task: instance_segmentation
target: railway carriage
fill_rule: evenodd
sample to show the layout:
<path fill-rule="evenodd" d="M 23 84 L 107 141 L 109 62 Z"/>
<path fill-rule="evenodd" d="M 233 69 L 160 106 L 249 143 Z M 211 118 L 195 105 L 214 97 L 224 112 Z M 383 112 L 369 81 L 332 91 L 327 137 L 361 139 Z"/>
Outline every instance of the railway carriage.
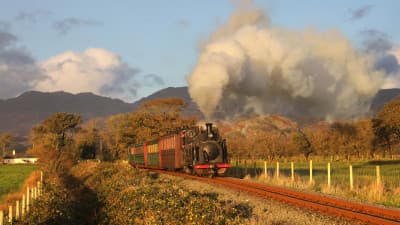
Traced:
<path fill-rule="evenodd" d="M 147 168 L 175 170 L 179 170 L 200 175 L 211 175 L 224 174 L 229 167 L 231 166 L 228 161 L 228 154 L 225 140 L 220 137 L 216 128 L 213 128 L 211 123 L 206 123 L 206 130 L 199 127 L 195 127 L 188 129 L 184 129 L 178 132 L 161 137 L 159 139 L 134 145 L 129 150 L 128 157 L 129 163 L 136 167 Z"/>

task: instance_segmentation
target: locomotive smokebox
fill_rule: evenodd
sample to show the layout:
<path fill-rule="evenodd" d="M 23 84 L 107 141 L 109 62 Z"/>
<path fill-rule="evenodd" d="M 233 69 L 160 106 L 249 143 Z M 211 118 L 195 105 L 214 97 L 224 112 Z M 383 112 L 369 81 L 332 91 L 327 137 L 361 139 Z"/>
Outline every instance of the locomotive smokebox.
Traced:
<path fill-rule="evenodd" d="M 206 127 L 207 137 L 212 138 L 213 134 L 212 133 L 212 123 L 206 123 Z"/>

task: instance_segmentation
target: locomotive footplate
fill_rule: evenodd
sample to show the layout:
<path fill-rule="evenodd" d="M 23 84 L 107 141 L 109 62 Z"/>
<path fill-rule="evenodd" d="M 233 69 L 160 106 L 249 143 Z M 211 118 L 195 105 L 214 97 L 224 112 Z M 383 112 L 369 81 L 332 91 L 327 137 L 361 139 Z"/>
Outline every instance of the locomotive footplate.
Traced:
<path fill-rule="evenodd" d="M 225 164 L 211 164 L 195 165 L 194 168 L 194 172 L 199 175 L 221 175 L 225 173 L 227 169 L 228 168 L 232 166 L 228 163 L 223 163 Z"/>

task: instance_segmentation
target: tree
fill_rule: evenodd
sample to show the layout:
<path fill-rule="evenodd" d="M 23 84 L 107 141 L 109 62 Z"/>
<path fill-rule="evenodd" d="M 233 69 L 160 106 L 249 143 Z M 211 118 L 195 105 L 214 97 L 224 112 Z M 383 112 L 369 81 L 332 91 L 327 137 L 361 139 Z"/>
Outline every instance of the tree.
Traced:
<path fill-rule="evenodd" d="M 347 160 L 349 160 L 351 155 L 352 155 L 355 148 L 355 144 L 354 142 L 356 137 L 357 131 L 354 125 L 350 123 L 342 122 L 335 122 L 331 125 L 331 129 L 333 136 L 333 143 L 336 143 L 337 153 L 336 151 L 337 156 L 344 155 L 346 156 Z"/>
<path fill-rule="evenodd" d="M 2 157 L 4 158 L 6 154 L 7 147 L 14 143 L 14 138 L 12 134 L 10 133 L 4 132 L 6 133 L 0 133 L 0 144 L 2 151 Z"/>
<path fill-rule="evenodd" d="M 371 120 L 369 119 L 362 119 L 355 122 L 354 123 L 356 130 L 357 137 L 355 141 L 356 155 L 357 153 L 358 158 L 366 156 L 369 157 L 374 157 L 375 151 L 376 150 L 373 146 L 374 135 L 373 124 Z"/>
<path fill-rule="evenodd" d="M 293 136 L 293 142 L 296 147 L 297 148 L 299 153 L 301 153 L 307 160 L 309 156 L 312 152 L 313 152 L 311 143 L 305 133 L 299 129 L 297 133 Z"/>
<path fill-rule="evenodd" d="M 382 121 L 382 125 L 388 128 L 392 134 L 394 134 L 396 139 L 400 141 L 400 98 L 396 98 L 396 99 L 392 101 L 385 105 L 378 115 L 378 119 Z"/>
<path fill-rule="evenodd" d="M 393 146 L 399 145 L 400 141 L 400 98 L 397 98 L 384 106 L 382 110 L 378 113 L 377 117 L 372 120 L 374 133 L 375 134 L 374 145 L 376 147 L 381 147 L 383 151 L 383 157 L 387 153 L 393 154 Z"/>
<path fill-rule="evenodd" d="M 76 133 L 75 137 L 75 141 L 80 154 L 80 158 L 85 159 L 95 159 L 93 158 L 103 159 L 102 154 L 102 142 L 101 133 L 104 132 L 104 120 L 100 119 L 91 119 L 82 125 L 81 129 Z"/>
<path fill-rule="evenodd" d="M 76 159 L 77 155 L 75 144 L 73 136 L 76 131 L 78 126 L 81 122 L 81 118 L 79 115 L 61 112 L 54 114 L 33 128 L 31 135 L 32 149 L 28 152 L 38 155 L 40 159 L 51 172 L 60 172 L 65 168 L 73 164 Z"/>

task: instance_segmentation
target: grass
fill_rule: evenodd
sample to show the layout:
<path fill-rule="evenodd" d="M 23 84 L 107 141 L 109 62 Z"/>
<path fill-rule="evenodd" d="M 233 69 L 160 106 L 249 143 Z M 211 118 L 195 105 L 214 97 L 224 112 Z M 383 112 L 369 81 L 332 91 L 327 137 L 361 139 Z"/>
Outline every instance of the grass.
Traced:
<path fill-rule="evenodd" d="M 327 171 L 327 162 L 317 162 L 313 161 L 313 180 L 310 184 L 310 161 L 294 162 L 294 169 L 295 171 L 294 182 L 291 181 L 291 162 L 279 162 L 279 179 L 276 178 L 276 162 L 267 163 L 267 167 L 268 175 L 266 180 L 264 174 L 264 161 L 231 162 L 233 166 L 228 175 L 242 178 L 262 180 L 262 182 L 273 183 L 279 185 L 331 194 L 348 198 L 352 198 L 364 201 L 372 202 L 395 207 L 400 208 L 400 160 L 387 160 L 383 161 L 338 162 L 335 161 L 330 163 L 331 171 L 331 186 L 328 188 Z M 353 175 L 353 190 L 350 190 L 350 165 L 352 165 Z M 380 167 L 381 184 L 377 182 L 376 167 Z"/>
<path fill-rule="evenodd" d="M 30 174 L 38 168 L 38 166 L 34 165 L 25 164 L 23 165 L 0 165 L 0 203 L 1 203 L 5 200 L 4 197 L 8 194 L 13 192 L 17 192 L 21 190 L 23 186 L 24 182 L 29 176 Z"/>

